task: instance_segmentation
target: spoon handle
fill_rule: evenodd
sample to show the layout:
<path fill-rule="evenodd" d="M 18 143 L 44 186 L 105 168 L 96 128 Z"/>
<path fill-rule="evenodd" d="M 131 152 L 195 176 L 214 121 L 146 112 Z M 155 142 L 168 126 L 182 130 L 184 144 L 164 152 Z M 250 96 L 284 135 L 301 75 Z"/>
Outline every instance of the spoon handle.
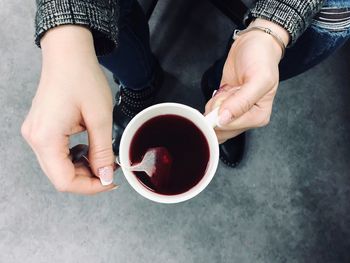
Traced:
<path fill-rule="evenodd" d="M 139 163 L 128 167 L 129 170 L 132 171 L 145 171 L 145 169 L 142 164 L 143 163 Z"/>
<path fill-rule="evenodd" d="M 120 163 L 119 156 L 117 156 L 116 159 L 116 163 L 121 167 L 126 169 L 130 171 L 145 171 L 144 167 L 143 167 L 142 163 L 138 163 L 134 165 L 130 166 L 125 166 Z"/>

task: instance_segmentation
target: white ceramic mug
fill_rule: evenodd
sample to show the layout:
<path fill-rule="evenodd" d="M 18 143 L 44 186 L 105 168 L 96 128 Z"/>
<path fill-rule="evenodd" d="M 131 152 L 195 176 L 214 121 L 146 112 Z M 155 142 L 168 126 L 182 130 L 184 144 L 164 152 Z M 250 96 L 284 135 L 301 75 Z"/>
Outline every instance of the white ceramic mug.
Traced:
<path fill-rule="evenodd" d="M 206 116 L 203 116 L 200 112 L 193 108 L 179 103 L 161 103 L 147 108 L 142 111 L 133 118 L 126 127 L 121 139 L 118 158 L 125 176 L 130 185 L 141 195 L 150 200 L 161 203 L 178 203 L 192 198 L 205 189 L 212 179 L 216 171 L 219 160 L 219 147 L 216 135 L 213 128 L 217 125 L 218 108 Z M 131 163 L 129 157 L 130 145 L 135 134 L 142 125 L 149 120 L 155 117 L 168 114 L 177 115 L 186 118 L 196 125 L 203 133 L 207 141 L 209 148 L 209 160 L 205 174 L 201 180 L 193 187 L 187 191 L 176 195 L 165 195 L 159 194 L 145 187 L 129 169 L 123 167 L 130 167 Z"/>

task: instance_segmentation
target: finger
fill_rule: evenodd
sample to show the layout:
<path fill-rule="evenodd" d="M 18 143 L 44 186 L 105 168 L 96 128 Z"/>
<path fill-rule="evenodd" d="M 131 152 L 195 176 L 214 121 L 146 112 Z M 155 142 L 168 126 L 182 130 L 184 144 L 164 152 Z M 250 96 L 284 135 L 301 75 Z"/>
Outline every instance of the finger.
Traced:
<path fill-rule="evenodd" d="M 107 191 L 114 187 L 114 185 L 106 186 L 101 185 L 100 180 L 91 174 L 88 168 L 79 166 L 75 167 L 71 161 L 69 154 L 68 144 L 53 144 L 53 145 L 40 150 L 35 151 L 38 156 L 39 162 L 50 180 L 57 190 L 61 192 L 69 192 L 81 194 L 94 194 Z"/>
<path fill-rule="evenodd" d="M 247 112 L 240 117 L 234 120 L 228 124 L 224 126 L 220 126 L 220 129 L 226 131 L 234 130 L 247 129 L 263 127 L 269 124 L 272 108 L 273 107 L 266 108 L 262 108 L 256 105 L 252 105 L 254 106 Z"/>
<path fill-rule="evenodd" d="M 223 130 L 230 130 L 245 129 L 256 128 L 265 126 L 269 123 L 272 110 L 273 102 L 276 92 L 272 90 L 269 92 L 254 105 L 252 107 L 250 110 L 238 118 L 233 120 L 228 124 L 224 126 L 219 126 Z"/>
<path fill-rule="evenodd" d="M 220 145 L 229 139 L 233 138 L 246 131 L 246 129 L 242 129 L 238 130 L 230 130 L 232 131 L 217 130 L 215 131 L 218 138 L 218 141 Z"/>
<path fill-rule="evenodd" d="M 117 188 L 117 185 L 113 184 L 110 184 L 106 186 L 101 185 L 100 179 L 96 177 L 92 174 L 90 169 L 83 165 L 77 165 L 79 166 L 74 169 L 76 174 L 73 181 L 72 180 L 71 186 L 73 189 L 77 189 L 74 192 L 80 194 L 91 195 L 95 194 L 109 191 Z"/>
<path fill-rule="evenodd" d="M 89 143 L 89 160 L 92 170 L 95 175 L 99 177 L 102 185 L 110 185 L 113 181 L 114 165 L 115 157 L 112 148 L 112 112 L 109 116 L 102 119 L 93 119 L 89 122 L 86 121 Z"/>
<path fill-rule="evenodd" d="M 219 123 L 223 126 L 228 124 L 234 119 L 238 118 L 251 109 L 255 103 L 256 103 L 268 92 L 271 87 L 264 82 L 263 79 L 255 78 L 243 84 L 240 89 L 235 92 L 225 99 L 221 103 L 219 114 Z"/>
<path fill-rule="evenodd" d="M 216 108 L 220 106 L 223 101 L 233 94 L 238 91 L 241 87 L 237 86 L 222 85 L 217 91 L 213 93 L 213 97 L 206 103 L 205 110 L 205 114 L 203 115 L 207 115 L 208 114 Z"/>

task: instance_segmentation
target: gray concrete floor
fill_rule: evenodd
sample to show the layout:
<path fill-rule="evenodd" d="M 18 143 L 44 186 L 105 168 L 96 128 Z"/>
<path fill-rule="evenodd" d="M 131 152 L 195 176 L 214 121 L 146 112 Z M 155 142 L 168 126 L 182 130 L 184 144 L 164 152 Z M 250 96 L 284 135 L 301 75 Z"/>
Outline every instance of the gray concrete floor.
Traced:
<path fill-rule="evenodd" d="M 140 263 L 163 262 L 350 262 L 350 105 L 350 54 L 348 44 L 321 64 L 300 76 L 281 84 L 275 104 L 271 123 L 268 127 L 252 131 L 249 135 L 249 142 L 245 159 L 238 169 L 230 169 L 221 164 L 214 179 L 207 189 L 194 199 L 177 205 L 161 205 L 145 200 L 134 192 L 119 171 L 115 180 L 122 186 L 116 191 L 92 197 L 80 196 L 56 192 L 40 169 L 33 154 L 20 135 L 20 126 L 30 106 L 38 81 L 41 66 L 40 51 L 33 44 L 33 22 L 35 10 L 34 1 L 0 0 L 0 56 L 0 104 L 2 108 L 0 121 L 0 262 L 8 263 L 19 262 L 136 262 Z M 153 49 L 158 55 L 164 68 L 168 71 L 163 97 L 202 109 L 204 104 L 199 88 L 200 75 L 221 53 L 233 25 L 205 2 L 200 7 L 186 6 L 186 1 L 175 2 L 161 1 L 151 21 Z M 179 20 L 189 25 L 184 28 L 176 27 Z M 73 139 L 73 143 L 84 141 L 84 135 Z"/>

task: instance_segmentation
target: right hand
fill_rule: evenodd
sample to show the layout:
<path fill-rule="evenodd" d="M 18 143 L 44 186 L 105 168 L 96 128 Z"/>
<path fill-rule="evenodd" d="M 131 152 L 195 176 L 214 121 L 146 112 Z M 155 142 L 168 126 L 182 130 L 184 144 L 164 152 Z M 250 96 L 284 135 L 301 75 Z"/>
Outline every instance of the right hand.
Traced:
<path fill-rule="evenodd" d="M 49 30 L 41 40 L 43 62 L 40 82 L 30 110 L 22 126 L 22 134 L 35 153 L 42 169 L 56 188 L 60 191 L 84 194 L 93 194 L 110 190 L 116 187 L 112 182 L 113 176 L 114 155 L 112 149 L 112 112 L 113 108 L 112 95 L 106 79 L 98 63 L 95 53 L 91 32 L 82 26 L 66 25 Z M 84 131 L 88 131 L 89 145 L 89 158 L 91 170 L 81 165 L 73 165 L 69 155 L 69 136 Z M 104 186 L 101 182 L 109 185 Z"/>
<path fill-rule="evenodd" d="M 206 114 L 220 106 L 219 119 L 220 125 L 215 129 L 219 143 L 223 143 L 227 140 L 232 138 L 249 129 L 267 125 L 270 119 L 274 98 L 276 94 L 279 82 L 279 72 L 278 65 L 280 61 L 282 53 L 282 49 L 276 40 L 271 36 L 263 32 L 254 30 L 238 37 L 232 45 L 228 54 L 223 70 L 220 88 L 213 98 L 208 101 L 206 105 Z M 251 23 L 248 27 L 257 26 L 269 28 L 278 35 L 280 36 L 285 45 L 288 45 L 290 37 L 288 31 L 273 22 L 258 18 Z"/>

